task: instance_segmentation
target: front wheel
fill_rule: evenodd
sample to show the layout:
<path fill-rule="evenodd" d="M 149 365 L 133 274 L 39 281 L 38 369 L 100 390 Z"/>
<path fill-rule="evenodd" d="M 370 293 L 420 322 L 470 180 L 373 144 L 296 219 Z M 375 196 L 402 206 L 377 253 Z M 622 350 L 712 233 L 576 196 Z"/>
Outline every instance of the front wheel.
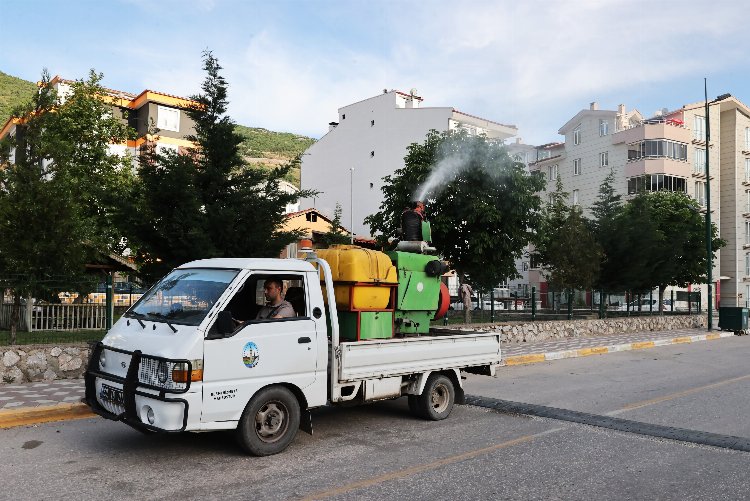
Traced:
<path fill-rule="evenodd" d="M 283 386 L 274 386 L 262 390 L 251 399 L 244 411 L 238 425 L 237 432 L 238 442 L 245 451 L 256 456 L 264 456 L 276 454 L 282 451 L 289 445 L 296 435 L 300 422 L 300 410 L 298 401 L 292 392 Z"/>
<path fill-rule="evenodd" d="M 455 391 L 453 383 L 447 376 L 440 374 L 432 374 L 429 377 L 425 387 L 421 395 L 417 396 L 410 396 L 409 401 L 410 410 L 415 414 L 424 419 L 437 421 L 447 418 L 451 412 L 455 401 Z"/>

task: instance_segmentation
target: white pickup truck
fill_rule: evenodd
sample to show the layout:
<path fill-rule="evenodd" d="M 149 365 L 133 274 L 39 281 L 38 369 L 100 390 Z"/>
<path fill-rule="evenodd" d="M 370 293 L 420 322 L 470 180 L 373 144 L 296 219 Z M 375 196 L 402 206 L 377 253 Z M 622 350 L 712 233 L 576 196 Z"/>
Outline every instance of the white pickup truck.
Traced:
<path fill-rule="evenodd" d="M 325 260 L 313 258 L 307 261 L 292 259 L 211 259 L 192 262 L 177 268 L 151 288 L 114 326 L 93 350 L 86 374 L 86 401 L 93 411 L 106 418 L 121 421 L 143 432 L 166 432 L 236 430 L 240 445 L 252 455 L 272 455 L 285 449 L 300 428 L 312 433 L 310 409 L 347 402 L 354 403 L 408 397 L 411 412 L 425 419 L 438 420 L 448 417 L 455 402 L 462 403 L 463 395 L 460 370 L 493 376 L 501 358 L 499 334 L 433 335 L 341 343 L 331 271 Z M 287 285 L 286 297 L 295 308 L 296 317 L 270 320 L 253 320 L 263 301 L 263 282 L 270 277 L 281 278 Z M 246 320 L 236 329 L 233 319 Z M 324 303 L 321 279 L 328 297 Z"/>

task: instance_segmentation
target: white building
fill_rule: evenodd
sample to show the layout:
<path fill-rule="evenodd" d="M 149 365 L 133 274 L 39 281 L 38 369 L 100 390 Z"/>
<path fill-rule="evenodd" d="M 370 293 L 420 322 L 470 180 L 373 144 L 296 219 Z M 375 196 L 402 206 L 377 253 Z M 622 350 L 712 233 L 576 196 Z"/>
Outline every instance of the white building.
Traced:
<path fill-rule="evenodd" d="M 385 90 L 382 94 L 338 109 L 338 122 L 331 122 L 328 133 L 308 149 L 302 158 L 301 189 L 311 189 L 321 192 L 317 197 L 302 201 L 303 206 L 316 208 L 325 214 L 333 214 L 337 202 L 342 208 L 342 222 L 353 227 L 354 234 L 370 234 L 363 221 L 366 216 L 377 212 L 382 201 L 382 178 L 403 167 L 408 145 L 415 143 L 422 143 L 430 130 L 444 131 L 463 127 L 471 134 L 483 134 L 490 138 L 504 140 L 515 135 L 518 128 L 467 114 L 450 107 L 421 107 L 422 99 L 414 90 L 409 94 L 393 90 Z"/>

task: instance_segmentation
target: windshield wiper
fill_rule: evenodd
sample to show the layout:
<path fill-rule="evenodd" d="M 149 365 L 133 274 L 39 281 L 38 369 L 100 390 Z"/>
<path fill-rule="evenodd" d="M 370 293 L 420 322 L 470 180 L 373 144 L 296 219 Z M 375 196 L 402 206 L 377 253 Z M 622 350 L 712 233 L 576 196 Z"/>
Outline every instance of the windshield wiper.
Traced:
<path fill-rule="evenodd" d="M 127 315 L 136 319 L 139 323 L 144 330 L 146 326 L 146 324 L 140 319 L 146 317 L 146 315 L 134 312 L 131 312 Z"/>
<path fill-rule="evenodd" d="M 150 312 L 152 313 L 148 313 L 148 315 L 162 318 L 166 324 L 170 327 L 173 332 L 173 333 L 177 333 L 178 331 L 167 318 L 168 318 L 168 316 L 158 312 Z"/>

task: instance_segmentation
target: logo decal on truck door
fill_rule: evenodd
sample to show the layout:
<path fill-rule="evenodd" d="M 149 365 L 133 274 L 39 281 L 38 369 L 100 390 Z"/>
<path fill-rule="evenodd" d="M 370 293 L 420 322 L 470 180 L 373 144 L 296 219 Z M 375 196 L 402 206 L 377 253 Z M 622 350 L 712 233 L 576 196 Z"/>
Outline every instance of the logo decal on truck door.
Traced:
<path fill-rule="evenodd" d="M 257 345 L 253 342 L 249 342 L 244 346 L 243 353 L 243 362 L 246 367 L 251 368 L 255 367 L 259 361 L 259 351 Z"/>

